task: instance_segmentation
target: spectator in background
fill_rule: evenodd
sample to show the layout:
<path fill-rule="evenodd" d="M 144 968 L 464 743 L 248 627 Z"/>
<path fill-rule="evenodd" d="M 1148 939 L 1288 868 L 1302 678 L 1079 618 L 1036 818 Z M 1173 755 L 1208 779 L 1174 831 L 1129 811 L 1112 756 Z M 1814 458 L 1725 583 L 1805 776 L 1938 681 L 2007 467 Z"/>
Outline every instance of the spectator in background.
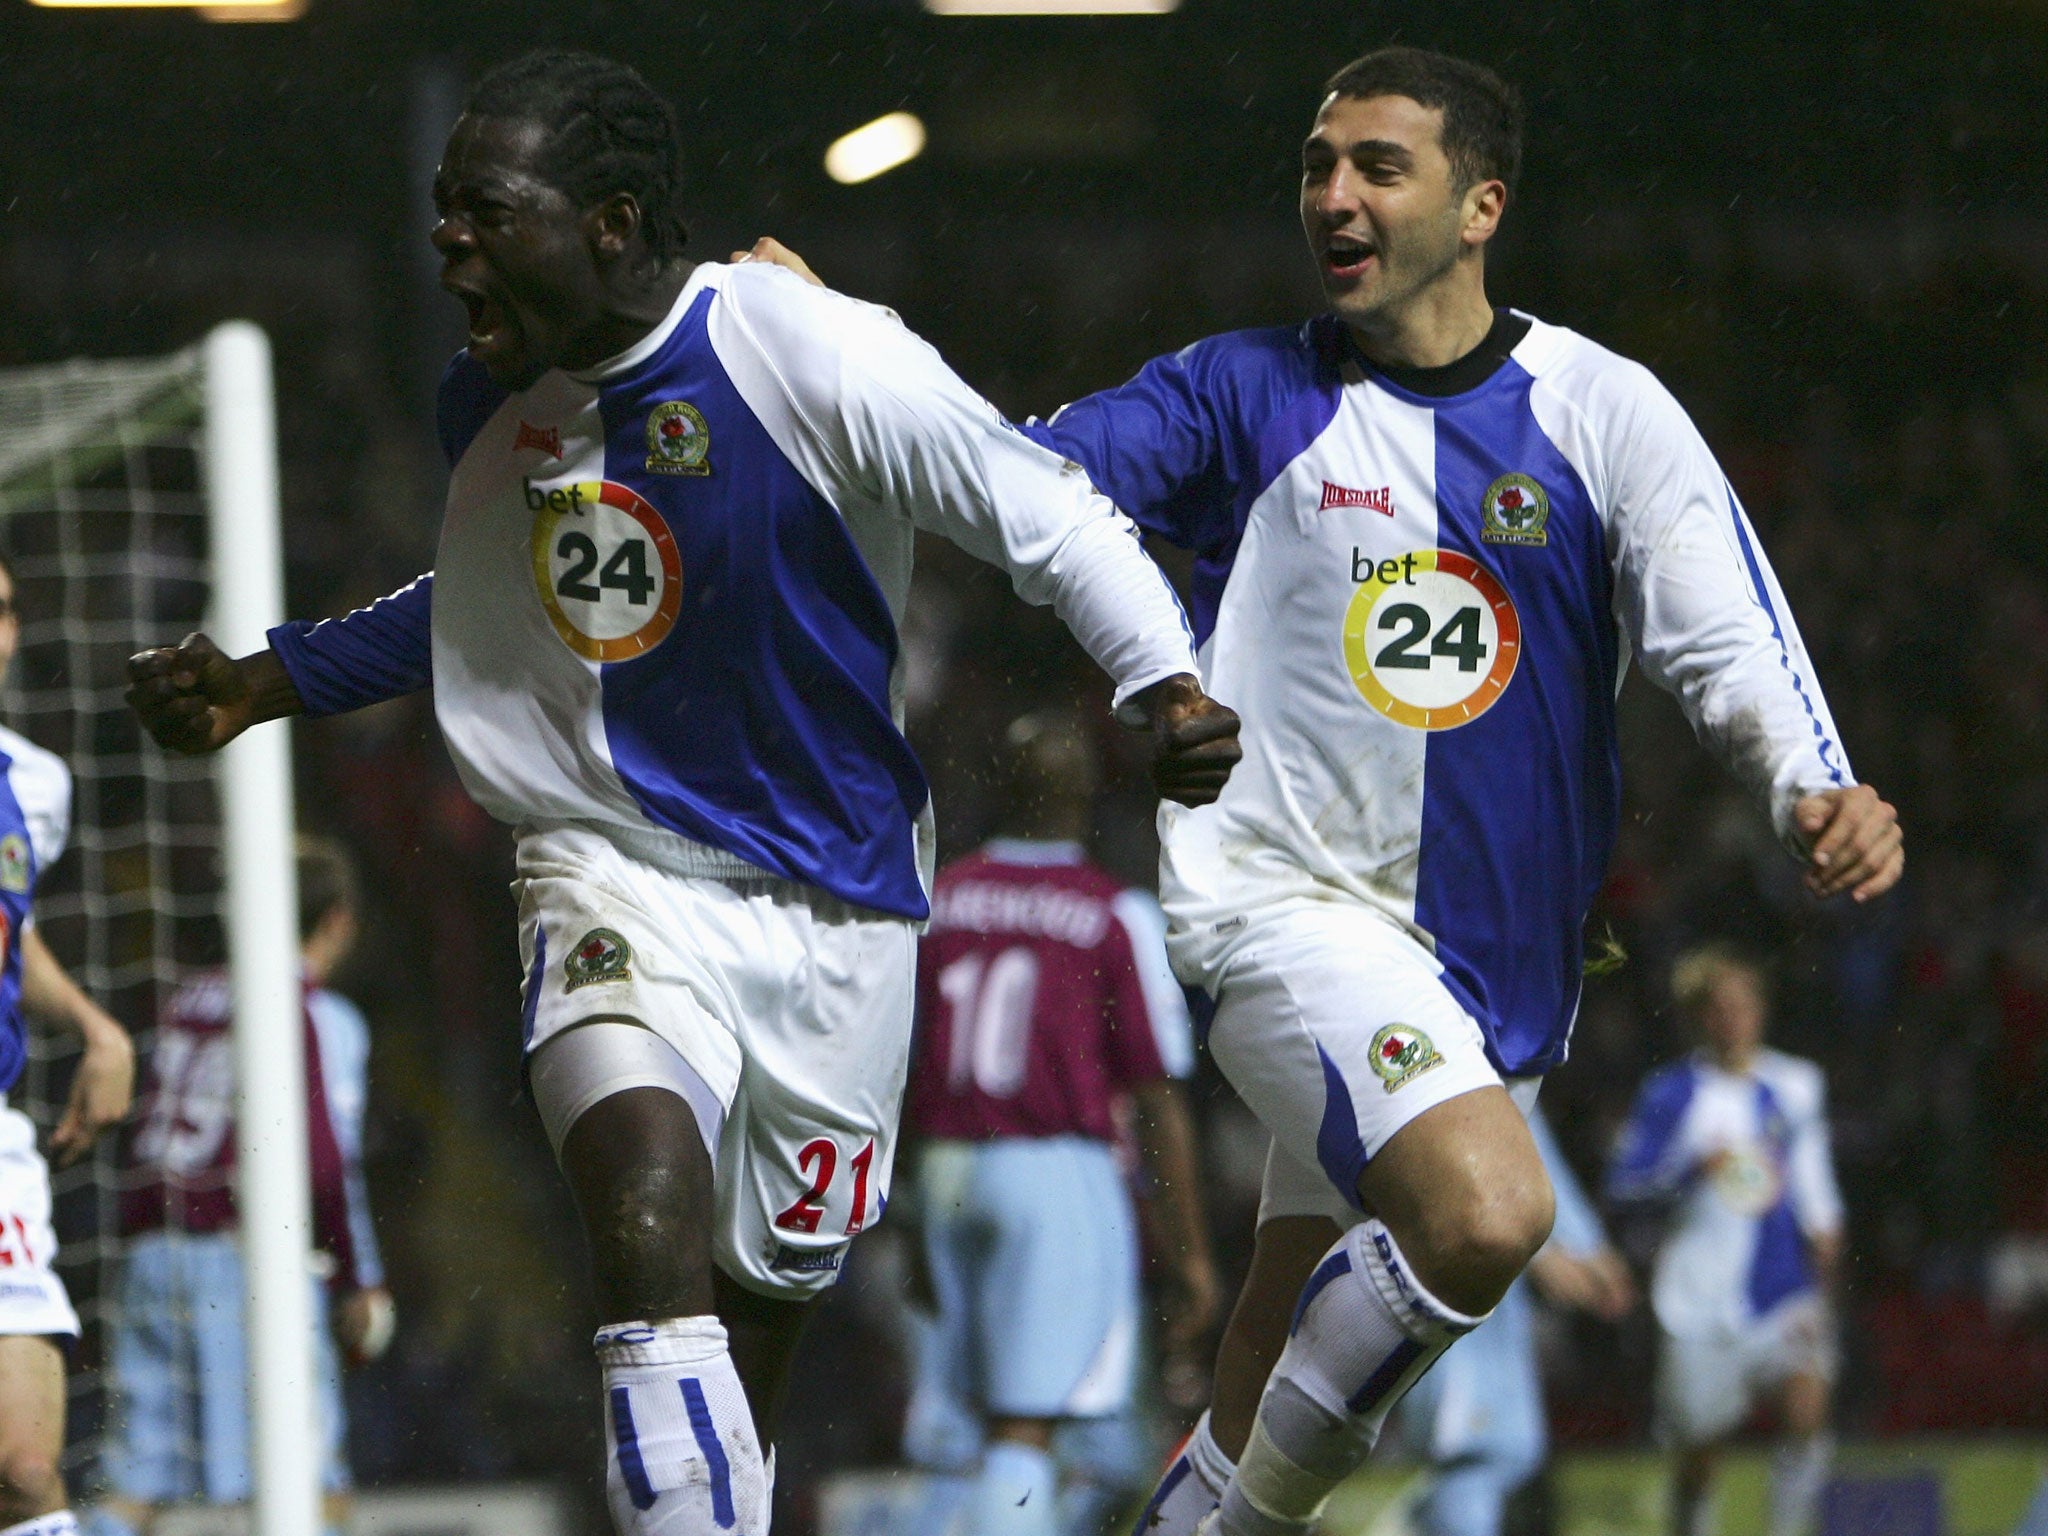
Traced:
<path fill-rule="evenodd" d="M 112 1495 L 97 1513 L 97 1534 L 148 1536 L 161 1506 L 195 1500 L 214 1505 L 241 1503 L 250 1493 L 243 1275 L 235 1203 L 234 1076 L 228 979 L 210 970 L 181 987 L 159 1021 L 137 1121 L 126 1146 L 121 1216 L 128 1254 L 109 1358 L 115 1407 L 104 1461 Z M 389 1342 L 395 1321 L 367 1205 L 361 1166 L 369 1039 L 367 1024 L 357 1007 L 325 985 L 356 942 L 358 902 L 353 868 L 343 848 L 327 839 L 302 838 L 297 856 L 314 1234 L 326 1283 L 314 1301 L 329 1527 L 339 1530 L 348 1520 L 346 1434 L 338 1344 L 354 1361 L 375 1358 Z"/>
<path fill-rule="evenodd" d="M 1436 1473 L 1414 1508 L 1413 1521 L 1419 1536 L 1502 1536 L 1509 1498 L 1542 1468 L 1549 1447 L 1530 1285 L 1550 1301 L 1614 1322 L 1634 1307 L 1637 1293 L 1625 1261 L 1610 1242 L 1539 1109 L 1531 1114 L 1530 1127 L 1557 1197 L 1557 1211 L 1550 1238 L 1483 1325 L 1452 1345 L 1439 1365 L 1413 1387 L 1398 1409 L 1403 1432 Z"/>
<path fill-rule="evenodd" d="M 1772 1465 L 1769 1536 L 1801 1536 L 1813 1523 L 1832 1452 L 1827 1419 L 1837 1356 L 1829 1297 L 1839 1262 L 1843 1211 L 1830 1156 L 1823 1075 L 1816 1064 L 1763 1047 L 1767 994 L 1761 969 L 1729 947 L 1715 945 L 1682 956 L 1673 971 L 1673 1000 L 1701 1043 L 1694 1055 L 1650 1073 L 1641 1086 L 1610 1174 L 1609 1193 L 1616 1201 L 1667 1206 L 1671 1216 L 1656 1261 L 1652 1300 L 1660 1334 L 1657 1391 L 1658 1434 L 1676 1453 L 1673 1515 L 1675 1536 L 1707 1536 L 1714 1528 L 1710 1492 L 1717 1448 L 1761 1404 L 1774 1408 L 1784 1440 Z"/>
<path fill-rule="evenodd" d="M 936 1474 L 918 1530 L 941 1531 L 963 1506 L 974 1536 L 1093 1536 L 1151 1480 L 1153 1461 L 1140 1450 L 1117 1483 L 1118 1420 L 1129 1413 L 1142 1336 L 1138 1224 L 1114 1147 L 1113 1103 L 1129 1094 L 1169 1284 L 1165 1343 L 1185 1350 L 1212 1322 L 1218 1294 L 1199 1194 L 1195 1134 L 1177 1081 L 1194 1067 L 1185 999 L 1166 966 L 1163 919 L 1155 902 L 1091 863 L 1082 849 L 1098 778 L 1092 745 L 1076 712 L 1064 707 L 1026 715 L 1010 725 L 1001 834 L 940 873 L 918 967 L 919 1029 L 913 1063 L 909 1125 L 922 1142 L 914 1163 L 937 1318 L 919 1339 L 905 1445 L 908 1459 Z"/>

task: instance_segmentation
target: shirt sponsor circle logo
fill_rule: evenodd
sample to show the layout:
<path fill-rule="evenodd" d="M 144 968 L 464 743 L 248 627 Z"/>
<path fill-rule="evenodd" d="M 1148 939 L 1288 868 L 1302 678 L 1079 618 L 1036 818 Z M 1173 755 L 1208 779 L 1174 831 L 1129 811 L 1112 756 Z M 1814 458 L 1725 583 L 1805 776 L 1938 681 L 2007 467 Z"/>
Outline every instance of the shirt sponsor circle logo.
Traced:
<path fill-rule="evenodd" d="M 1343 625 L 1344 656 L 1353 681 L 1368 704 L 1398 724 L 1425 730 L 1451 729 L 1474 721 L 1495 703 L 1515 676 L 1521 649 L 1519 619 L 1509 595 L 1490 571 L 1459 551 L 1433 549 L 1415 551 L 1373 561 L 1354 551 L 1353 576 L 1361 582 L 1347 609 Z"/>
<path fill-rule="evenodd" d="M 537 590 L 554 629 L 566 645 L 585 660 L 602 663 L 629 660 L 658 646 L 672 631 L 682 599 L 682 569 L 675 539 L 660 514 L 633 489 L 608 480 L 544 487 L 525 481 L 526 501 L 535 514 L 531 537 L 531 557 Z"/>
<path fill-rule="evenodd" d="M 1373 1071 L 1382 1079 L 1386 1091 L 1391 1094 L 1418 1075 L 1443 1064 L 1444 1059 L 1424 1032 L 1411 1026 L 1397 1023 L 1384 1026 L 1372 1037 L 1370 1058 Z"/>
<path fill-rule="evenodd" d="M 25 837 L 17 833 L 9 833 L 0 838 L 0 889 L 15 893 L 23 893 L 29 891 L 31 866 L 29 845 Z"/>

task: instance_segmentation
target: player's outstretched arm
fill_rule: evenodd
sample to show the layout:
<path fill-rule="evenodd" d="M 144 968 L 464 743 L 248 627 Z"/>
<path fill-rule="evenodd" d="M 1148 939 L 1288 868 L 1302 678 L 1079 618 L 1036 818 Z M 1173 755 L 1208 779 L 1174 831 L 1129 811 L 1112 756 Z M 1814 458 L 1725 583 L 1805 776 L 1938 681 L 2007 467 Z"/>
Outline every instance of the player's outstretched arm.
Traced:
<path fill-rule="evenodd" d="M 57 961 L 34 926 L 22 932 L 22 1003 L 30 1014 L 74 1028 L 84 1041 L 84 1052 L 74 1077 L 65 1113 L 50 1137 L 61 1166 L 74 1162 L 90 1148 L 101 1131 L 124 1120 L 131 1108 L 135 1070 L 134 1046 L 124 1028 L 85 994 Z"/>
<path fill-rule="evenodd" d="M 1160 797 L 1191 807 L 1214 802 L 1243 753 L 1238 740 L 1242 722 L 1234 711 L 1207 695 L 1192 674 L 1175 674 L 1142 690 L 1126 703 L 1130 713 L 1142 711 L 1153 739 L 1152 777 Z"/>
<path fill-rule="evenodd" d="M 1895 808 L 1866 783 L 1804 797 L 1794 807 L 1795 824 L 1810 843 L 1805 881 L 1810 892 L 1821 899 L 1847 892 L 1856 902 L 1865 902 L 1893 888 L 1904 869 L 1903 835 Z"/>
<path fill-rule="evenodd" d="M 228 658 L 206 635 L 195 633 L 176 646 L 146 650 L 129 659 L 131 685 L 126 698 L 152 737 L 167 750 L 199 755 L 219 749 L 254 724 L 304 712 L 304 704 L 281 659 L 271 649 L 238 659 Z"/>
<path fill-rule="evenodd" d="M 1170 1079 L 1159 1079 L 1137 1086 L 1133 1092 L 1137 1139 L 1152 1184 L 1170 1290 L 1166 1299 L 1165 1344 L 1170 1351 L 1191 1349 L 1214 1321 L 1219 1304 L 1219 1291 L 1200 1194 L 1198 1140 L 1180 1085 Z"/>

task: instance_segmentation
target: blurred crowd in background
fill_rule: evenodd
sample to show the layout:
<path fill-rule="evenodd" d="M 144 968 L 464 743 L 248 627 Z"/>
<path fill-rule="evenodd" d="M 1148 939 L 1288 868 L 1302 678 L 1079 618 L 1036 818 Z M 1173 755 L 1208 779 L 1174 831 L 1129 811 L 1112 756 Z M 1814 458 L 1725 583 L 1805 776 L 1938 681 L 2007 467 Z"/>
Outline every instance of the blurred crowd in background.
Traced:
<path fill-rule="evenodd" d="M 1686 1049 L 1667 1003 L 1670 960 L 1699 939 L 1737 939 L 1771 962 L 1776 1044 L 1825 1064 L 1849 1222 L 1841 1426 L 1850 1433 L 2048 1428 L 2048 516 L 2048 196 L 2022 178 L 2038 91 L 2012 89 L 2043 42 L 2025 15 L 1967 16 L 1924 50 L 1901 30 L 1836 50 L 1820 7 L 1804 54 L 1754 19 L 1730 47 L 1757 70 L 1706 79 L 1721 43 L 1690 20 L 1655 42 L 1623 25 L 1588 54 L 1593 18 L 1496 43 L 1464 7 L 1425 38 L 1494 62 L 1531 95 L 1530 185 L 1494 264 L 1493 297 L 1580 330 L 1655 369 L 1698 421 L 1771 549 L 1857 771 L 1899 805 L 1910 855 L 1903 888 L 1867 910 L 1810 902 L 1760 816 L 1705 759 L 1670 702 L 1636 678 L 1624 690 L 1626 813 L 1618 855 L 1589 934 L 1604 971 L 1588 980 L 1572 1058 L 1544 1092 L 1554 1127 L 1591 1187 L 1644 1070 Z M 368 1167 L 402 1325 L 393 1351 L 350 1383 L 360 1478 L 590 1477 L 598 1417 L 562 1399 L 595 1388 L 577 1227 L 521 1084 L 509 836 L 466 799 L 419 697 L 297 730 L 302 818 L 356 851 L 368 889 L 365 936 L 339 985 L 375 1023 Z M 1316 290 L 1293 223 L 1293 153 L 1323 73 L 1399 28 L 1322 4 L 1305 36 L 1239 38 L 1261 63 L 1238 119 L 1178 139 L 1166 67 L 1140 155 L 1016 164 L 995 155 L 879 193 L 872 218 L 836 193 L 807 205 L 791 133 L 735 158 L 738 128 L 709 127 L 700 259 L 775 232 L 805 252 L 829 283 L 890 304 L 1013 417 L 1042 413 L 1204 333 L 1306 317 Z M 276 341 L 292 612 L 318 617 L 378 596 L 429 566 L 444 474 L 430 432 L 431 377 L 460 336 L 456 305 L 432 295 L 423 216 L 349 227 L 368 176 L 340 139 L 333 182 L 277 190 L 279 217 L 126 219 L 97 238 L 49 194 L 0 220 L 0 363 L 183 344 L 227 312 L 261 319 Z M 1139 755 L 1108 720 L 1105 690 L 1054 623 L 948 547 L 924 550 L 910 629 L 912 734 L 934 784 L 944 858 L 968 852 L 991 825 L 990 747 L 1009 717 L 1049 697 L 1093 699 L 1107 775 L 1093 834 L 1098 859 L 1147 885 L 1155 846 Z M 856 1261 L 810 1338 L 806 1382 L 858 1364 L 872 1388 L 796 1391 L 783 1473 L 798 1494 L 821 1468 L 893 1457 L 891 1344 Z M 1559 1322 L 1547 1339 L 1557 1436 L 1567 1445 L 1645 1437 L 1649 1326 Z M 1036 101 L 1026 76 L 1063 45 L 1035 31 L 1028 57 L 985 48 L 946 74 L 944 40 L 894 19 L 857 43 L 833 32 L 812 50 L 902 72 L 903 87 Z M 1214 1231 L 1227 1271 L 1246 1259 L 1263 1150 L 1254 1126 L 1207 1067 L 1198 1083 Z M 409 209 L 405 134 L 452 105 L 447 60 L 383 102 L 382 190 Z M 1185 62 L 1211 118 L 1248 64 L 1190 0 Z M 588 44 L 672 50 L 649 76 L 685 88 L 691 51 L 646 34 L 653 12 L 618 6 Z M 1081 74 L 1154 44 L 1102 30 L 1074 44 Z M 1186 158 L 1231 132 L 1254 139 L 1211 185 Z M 729 21 L 718 90 L 771 50 Z M 499 28 L 467 45 L 482 60 L 543 38 Z M 66 73 L 51 63 L 30 84 L 54 100 Z M 1176 191 L 1141 185 L 1167 156 Z"/>

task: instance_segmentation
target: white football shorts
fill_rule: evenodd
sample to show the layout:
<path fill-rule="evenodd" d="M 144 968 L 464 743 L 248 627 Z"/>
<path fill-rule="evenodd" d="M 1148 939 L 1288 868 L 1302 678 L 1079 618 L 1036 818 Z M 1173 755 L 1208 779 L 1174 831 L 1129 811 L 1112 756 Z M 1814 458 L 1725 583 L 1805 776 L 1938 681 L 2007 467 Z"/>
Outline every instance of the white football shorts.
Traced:
<path fill-rule="evenodd" d="M 37 1148 L 35 1127 L 29 1118 L 0 1099 L 0 1335 L 78 1336 L 81 1324 L 54 1267 L 57 1244 L 51 1221 L 52 1197 L 47 1165 Z"/>
<path fill-rule="evenodd" d="M 1655 1429 L 1662 1444 L 1681 1447 L 1711 1443 L 1737 1430 L 1762 1399 L 1796 1375 L 1811 1374 L 1831 1383 L 1837 1374 L 1838 1352 L 1831 1312 L 1818 1291 L 1794 1294 L 1740 1332 L 1719 1332 L 1681 1337 L 1659 1328 Z"/>
<path fill-rule="evenodd" d="M 1171 932 L 1168 946 L 1178 977 L 1216 1002 L 1207 1044 L 1230 1083 L 1272 1135 L 1259 1219 L 1322 1214 L 1345 1228 L 1365 1218 L 1357 1203 L 1357 1180 L 1368 1162 L 1398 1130 L 1435 1105 L 1480 1088 L 1506 1086 L 1486 1056 L 1480 1027 L 1441 982 L 1441 966 L 1423 946 L 1388 920 L 1357 902 L 1293 897 L 1261 906 L 1226 924 Z M 1518 1103 L 1533 1103 L 1539 1079 L 1512 1084 Z"/>
<path fill-rule="evenodd" d="M 833 1284 L 851 1237 L 879 1218 L 887 1200 L 913 1020 L 916 930 L 911 922 L 851 906 L 821 890 L 772 877 L 726 879 L 674 874 L 634 858 L 594 829 L 572 826 L 522 832 L 517 859 L 527 1056 L 578 1025 L 614 1020 L 644 1026 L 674 1049 L 723 1109 L 722 1122 L 705 1132 L 716 1143 L 714 1259 L 729 1276 L 756 1292 L 787 1297 L 809 1294 Z"/>

